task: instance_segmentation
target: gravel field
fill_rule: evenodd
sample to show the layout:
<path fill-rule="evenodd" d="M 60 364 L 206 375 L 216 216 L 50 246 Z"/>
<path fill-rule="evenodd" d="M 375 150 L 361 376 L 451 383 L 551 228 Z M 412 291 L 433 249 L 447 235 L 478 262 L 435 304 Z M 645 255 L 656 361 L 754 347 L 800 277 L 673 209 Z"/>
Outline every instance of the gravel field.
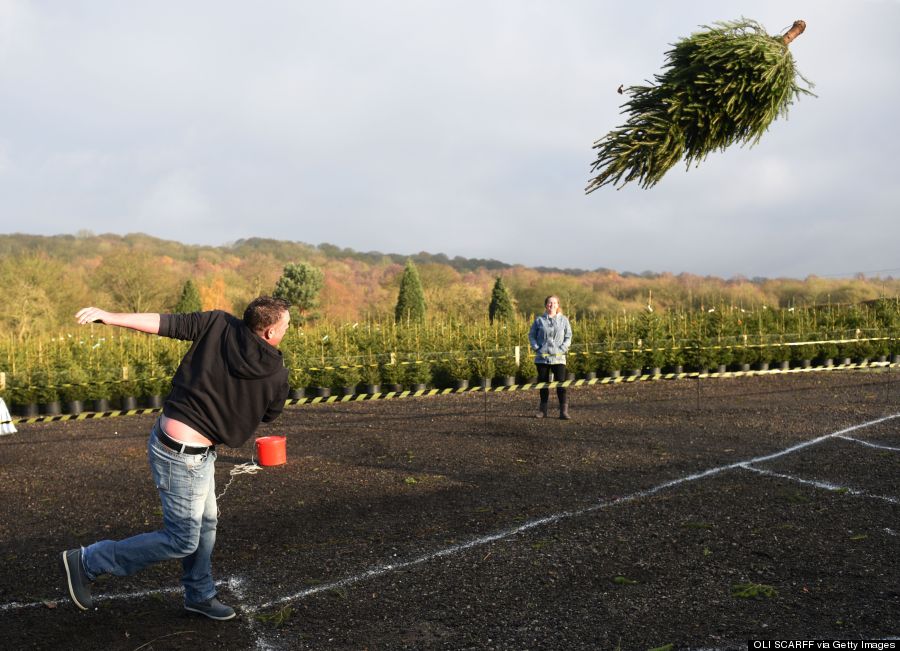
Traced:
<path fill-rule="evenodd" d="M 289 407 L 279 421 L 261 428 L 258 435 L 287 435 L 288 463 L 232 476 L 229 471 L 251 460 L 254 446 L 220 450 L 216 482 L 221 512 L 214 568 L 223 600 L 241 610 L 239 619 L 221 624 L 182 611 L 178 562 L 162 564 L 131 578 L 104 577 L 93 586 L 97 609 L 83 614 L 67 600 L 57 562 L 61 550 L 103 538 L 120 538 L 158 527 L 161 513 L 146 461 L 146 437 L 154 417 L 150 415 L 22 425 L 14 435 L 0 437 L 0 629 L 8 649 L 506 649 L 746 649 L 748 638 L 887 639 L 900 637 L 900 373 L 895 371 L 807 373 L 600 385 L 570 390 L 573 421 L 534 419 L 536 391 L 513 391 Z"/>

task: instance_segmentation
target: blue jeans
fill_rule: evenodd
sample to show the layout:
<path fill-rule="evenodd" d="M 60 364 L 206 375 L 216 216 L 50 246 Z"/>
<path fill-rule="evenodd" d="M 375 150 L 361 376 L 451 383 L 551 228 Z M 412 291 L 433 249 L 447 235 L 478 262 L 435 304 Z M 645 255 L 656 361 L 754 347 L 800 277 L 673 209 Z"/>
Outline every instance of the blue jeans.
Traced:
<path fill-rule="evenodd" d="M 217 594 L 211 572 L 211 556 L 215 540 L 217 521 L 214 469 L 216 456 L 215 450 L 199 455 L 182 454 L 163 445 L 157 438 L 158 420 L 152 429 L 148 444 L 148 454 L 152 475 L 161 499 L 164 529 L 142 534 L 121 541 L 103 540 L 86 547 L 83 555 L 84 569 L 91 580 L 102 574 L 121 576 L 132 575 L 150 564 L 171 559 L 181 558 L 186 601 L 204 602 Z"/>

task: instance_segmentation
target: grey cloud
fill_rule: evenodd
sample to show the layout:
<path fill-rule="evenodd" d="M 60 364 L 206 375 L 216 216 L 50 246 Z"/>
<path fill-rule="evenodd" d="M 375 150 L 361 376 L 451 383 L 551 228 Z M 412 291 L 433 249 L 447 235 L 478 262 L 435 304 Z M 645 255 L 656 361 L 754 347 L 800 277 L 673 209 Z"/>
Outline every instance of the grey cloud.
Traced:
<path fill-rule="evenodd" d="M 238 2 L 123 4 L 106 0 L 58 5 L 0 0 L 0 136 L 0 226 L 7 231 L 45 232 L 139 230 L 188 242 L 218 244 L 243 237 L 262 236 L 404 253 L 422 250 L 548 266 L 752 275 L 821 274 L 892 267 L 894 254 L 872 244 L 897 240 L 894 150 L 900 145 L 893 115 L 900 89 L 897 75 L 900 2 L 757 2 L 751 9 L 737 1 L 684 3 L 540 2 L 274 2 L 252 7 Z M 746 14 L 776 33 L 797 18 L 807 19 L 808 31 L 791 46 L 801 71 L 816 83 L 817 98 L 804 98 L 753 148 L 720 152 L 689 172 L 676 168 L 653 190 L 605 188 L 585 198 L 593 141 L 620 123 L 618 84 L 638 84 L 659 71 L 668 45 L 703 24 Z"/>

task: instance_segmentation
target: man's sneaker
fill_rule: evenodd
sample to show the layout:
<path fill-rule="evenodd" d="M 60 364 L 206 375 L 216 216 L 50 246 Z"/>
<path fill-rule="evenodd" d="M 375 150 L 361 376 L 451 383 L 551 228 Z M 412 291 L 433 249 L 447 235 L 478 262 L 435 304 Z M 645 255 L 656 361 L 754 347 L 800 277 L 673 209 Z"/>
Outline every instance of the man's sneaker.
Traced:
<path fill-rule="evenodd" d="M 236 613 L 233 608 L 222 603 L 215 596 L 204 602 L 193 602 L 185 600 L 184 606 L 186 610 L 204 615 L 212 619 L 222 621 L 229 620 L 235 617 Z"/>
<path fill-rule="evenodd" d="M 87 610 L 93 608 L 90 585 L 82 564 L 82 548 L 64 551 L 62 555 L 61 562 L 65 575 L 68 592 L 74 604 L 81 610 Z"/>

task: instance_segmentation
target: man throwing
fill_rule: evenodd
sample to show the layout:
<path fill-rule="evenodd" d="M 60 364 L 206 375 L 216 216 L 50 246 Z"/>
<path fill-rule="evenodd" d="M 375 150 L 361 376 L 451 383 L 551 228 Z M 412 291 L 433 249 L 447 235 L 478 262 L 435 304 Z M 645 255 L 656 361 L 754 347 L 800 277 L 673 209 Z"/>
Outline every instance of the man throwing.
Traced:
<path fill-rule="evenodd" d="M 178 558 L 182 561 L 185 609 L 220 621 L 235 618 L 235 610 L 219 601 L 211 572 L 211 556 L 215 540 L 217 517 L 214 472 L 217 444 L 240 448 L 250 437 L 261 422 L 272 422 L 281 412 L 288 394 L 288 372 L 277 348 L 289 327 L 289 304 L 286 300 L 262 296 L 249 303 L 242 321 L 223 311 L 214 311 L 185 314 L 111 313 L 91 306 L 81 310 L 75 316 L 80 324 L 96 322 L 193 342 L 174 375 L 171 390 L 164 403 L 163 412 L 151 430 L 148 445 L 150 468 L 162 502 L 163 529 L 118 541 L 103 540 L 88 546 L 62 552 L 62 563 L 68 591 L 75 605 L 83 611 L 93 607 L 90 584 L 101 574 L 132 575 L 151 563 Z"/>

